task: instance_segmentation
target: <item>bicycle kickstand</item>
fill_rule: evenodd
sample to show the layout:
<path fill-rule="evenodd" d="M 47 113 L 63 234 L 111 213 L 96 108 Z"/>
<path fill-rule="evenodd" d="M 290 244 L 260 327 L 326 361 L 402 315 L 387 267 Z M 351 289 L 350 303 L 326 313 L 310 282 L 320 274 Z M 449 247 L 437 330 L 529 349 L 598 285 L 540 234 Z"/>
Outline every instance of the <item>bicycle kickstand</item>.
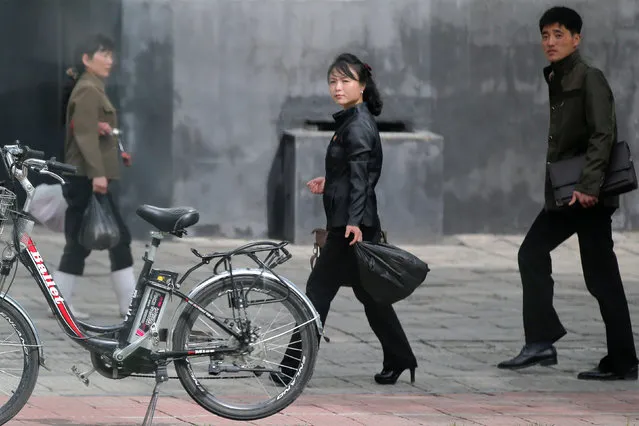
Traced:
<path fill-rule="evenodd" d="M 162 364 L 157 366 L 155 379 L 156 383 L 154 387 L 151 399 L 148 407 L 146 413 L 142 426 L 151 426 L 152 424 L 155 411 L 159 394 L 159 388 L 162 383 L 168 381 L 168 377 L 167 368 L 166 364 Z"/>

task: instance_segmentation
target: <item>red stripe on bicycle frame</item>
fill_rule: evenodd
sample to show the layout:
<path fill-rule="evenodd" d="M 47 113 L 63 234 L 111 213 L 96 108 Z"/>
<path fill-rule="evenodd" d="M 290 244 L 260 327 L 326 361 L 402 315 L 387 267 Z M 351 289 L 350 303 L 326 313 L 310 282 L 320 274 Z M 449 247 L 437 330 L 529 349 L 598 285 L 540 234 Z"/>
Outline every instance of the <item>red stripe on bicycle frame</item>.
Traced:
<path fill-rule="evenodd" d="M 77 337 L 84 337 L 82 333 L 71 317 L 71 316 L 69 312 L 65 303 L 61 303 L 63 304 L 58 304 L 56 305 L 58 309 L 58 310 L 64 319 L 67 325 L 73 330 Z"/>
<path fill-rule="evenodd" d="M 42 258 L 30 237 L 26 236 L 26 244 L 28 253 L 33 261 L 40 276 L 45 283 L 49 294 L 58 311 L 64 320 L 67 326 L 74 332 L 77 337 L 84 337 L 84 336 L 70 314 L 67 304 L 62 297 L 60 297 L 57 287 L 52 277 L 46 267 Z"/>

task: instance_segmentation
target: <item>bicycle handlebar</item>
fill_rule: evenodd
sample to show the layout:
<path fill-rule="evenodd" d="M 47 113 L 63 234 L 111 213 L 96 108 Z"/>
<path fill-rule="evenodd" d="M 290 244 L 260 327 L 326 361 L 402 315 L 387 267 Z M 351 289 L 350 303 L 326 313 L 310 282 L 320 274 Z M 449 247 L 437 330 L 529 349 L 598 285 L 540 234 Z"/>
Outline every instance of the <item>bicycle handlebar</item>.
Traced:
<path fill-rule="evenodd" d="M 2 149 L 2 154 L 9 173 L 14 175 L 15 178 L 21 178 L 21 166 L 25 166 L 33 169 L 39 172 L 51 175 L 55 175 L 55 172 L 73 175 L 77 173 L 77 167 L 72 165 L 56 161 L 55 156 L 48 160 L 43 160 L 46 154 L 42 151 L 34 150 L 27 146 L 23 146 L 19 145 L 5 145 Z M 18 170 L 12 167 L 17 164 Z M 60 178 L 57 175 L 55 177 Z"/>
<path fill-rule="evenodd" d="M 44 151 L 34 150 L 30 149 L 28 146 L 24 146 L 23 148 L 22 146 L 23 154 L 23 159 L 44 159 L 45 155 Z"/>
<path fill-rule="evenodd" d="M 26 199 L 22 207 L 23 212 L 28 213 L 36 190 L 27 177 L 27 173 L 29 169 L 52 177 L 64 184 L 65 180 L 57 174 L 76 174 L 76 167 L 69 164 L 63 163 L 56 161 L 54 157 L 48 160 L 44 160 L 45 153 L 41 151 L 31 149 L 27 146 L 23 146 L 18 142 L 14 145 L 5 145 L 0 148 L 0 157 L 5 168 L 9 176 L 18 181 L 27 194 Z"/>
<path fill-rule="evenodd" d="M 62 173 L 70 174 L 75 175 L 77 172 L 77 167 L 69 164 L 65 163 L 58 162 L 54 160 L 47 160 L 46 165 L 48 170 L 56 170 Z"/>

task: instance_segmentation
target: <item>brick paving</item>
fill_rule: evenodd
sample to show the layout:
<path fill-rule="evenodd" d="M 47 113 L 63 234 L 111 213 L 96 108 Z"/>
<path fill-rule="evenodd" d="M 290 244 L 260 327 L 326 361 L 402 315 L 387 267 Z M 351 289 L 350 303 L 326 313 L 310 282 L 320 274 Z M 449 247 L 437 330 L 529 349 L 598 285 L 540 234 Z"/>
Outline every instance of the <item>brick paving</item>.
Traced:
<path fill-rule="evenodd" d="M 586 291 L 579 262 L 577 241 L 573 238 L 552 254 L 556 281 L 555 304 L 568 333 L 558 344 L 559 364 L 552 367 L 535 367 L 514 372 L 497 370 L 496 363 L 517 353 L 522 343 L 521 292 L 515 255 L 522 236 L 462 235 L 449 238 L 437 246 L 405 246 L 430 264 L 432 270 L 425 283 L 411 297 L 395 305 L 419 361 L 415 386 L 409 384 L 407 371 L 395 386 L 377 386 L 371 376 L 381 368 L 381 350 L 351 289 L 343 288 L 333 304 L 326 331 L 332 342 L 322 344 L 314 375 L 303 395 L 282 413 L 248 424 L 293 425 L 530 425 L 639 425 L 639 382 L 586 382 L 575 379 L 578 372 L 593 367 L 605 353 L 605 336 L 596 301 Z M 49 317 L 40 292 L 21 267 L 10 293 L 25 307 L 35 321 L 45 346 L 45 357 L 50 370 L 41 369 L 34 395 L 10 425 L 141 424 L 153 387 L 152 379 L 130 378 L 114 381 L 93 374 L 87 388 L 69 371 L 71 366 L 89 367 L 89 357 L 66 339 L 53 319 Z M 93 323 L 117 323 L 115 300 L 108 278 L 108 258 L 104 252 L 91 255 L 86 273 L 73 298 L 76 308 L 93 313 Z M 238 424 L 212 415 L 191 401 L 177 380 L 170 380 L 162 391 L 154 424 L 174 425 L 185 424 Z M 615 234 L 616 249 L 636 331 L 639 320 L 639 233 Z M 244 242 L 190 238 L 163 243 L 157 259 L 160 266 L 182 272 L 195 262 L 190 247 L 203 251 L 231 248 Z M 303 289 L 308 273 L 309 245 L 292 246 L 293 259 L 277 269 Z M 35 242 L 50 267 L 57 266 L 63 243 L 62 236 L 36 227 Z M 144 242 L 134 242 L 135 260 L 142 258 Z M 186 290 L 208 273 L 201 270 L 186 286 Z"/>
<path fill-rule="evenodd" d="M 410 393 L 394 394 L 303 395 L 291 406 L 280 413 L 262 420 L 250 422 L 238 422 L 214 416 L 183 397 L 167 396 L 159 400 L 154 421 L 155 425 L 234 425 L 240 423 L 255 425 L 388 425 L 392 426 L 415 425 L 628 425 L 639 424 L 639 391 L 617 391 L 603 394 L 599 392 L 559 393 L 551 392 L 527 392 L 484 394 L 445 394 L 431 395 Z M 12 423 L 19 425 L 36 425 L 141 424 L 146 410 L 147 398 L 131 396 L 100 396 L 86 397 L 34 396 L 26 407 Z M 72 413 L 68 408 L 71 403 L 73 407 Z"/>

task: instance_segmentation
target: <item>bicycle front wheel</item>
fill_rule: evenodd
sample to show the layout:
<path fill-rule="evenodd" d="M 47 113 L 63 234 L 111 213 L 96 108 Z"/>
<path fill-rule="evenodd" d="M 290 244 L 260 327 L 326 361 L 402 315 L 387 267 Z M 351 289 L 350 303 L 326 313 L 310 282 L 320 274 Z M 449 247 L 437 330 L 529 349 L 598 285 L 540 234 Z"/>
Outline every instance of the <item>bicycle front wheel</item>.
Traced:
<path fill-rule="evenodd" d="M 32 393 L 36 383 L 39 371 L 39 352 L 37 341 L 32 329 L 29 325 L 27 318 L 8 302 L 0 299 L 0 424 L 4 424 L 13 418 L 27 402 Z"/>
<path fill-rule="evenodd" d="M 195 401 L 210 412 L 234 420 L 255 420 L 275 414 L 290 404 L 300 395 L 313 373 L 318 350 L 319 338 L 313 317 L 301 299 L 280 282 L 266 277 L 238 274 L 211 285 L 199 294 L 194 301 L 230 327 L 239 330 L 250 328 L 250 345 L 244 346 L 234 337 L 193 308 L 187 308 L 175 325 L 173 337 L 173 351 L 219 348 L 246 348 L 235 352 L 210 356 L 194 356 L 175 361 L 176 372 L 184 388 Z M 234 288 L 242 292 L 246 305 L 239 309 L 233 301 Z"/>

